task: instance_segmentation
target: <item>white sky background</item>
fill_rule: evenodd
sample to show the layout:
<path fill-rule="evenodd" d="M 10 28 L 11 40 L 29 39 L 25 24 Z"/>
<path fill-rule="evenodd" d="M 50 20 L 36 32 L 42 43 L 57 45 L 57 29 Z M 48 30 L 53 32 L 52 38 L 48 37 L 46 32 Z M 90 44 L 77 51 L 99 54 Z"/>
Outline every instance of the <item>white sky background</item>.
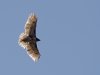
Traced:
<path fill-rule="evenodd" d="M 0 3 L 0 32 L 1 36 L 0 43 L 1 47 L 0 48 L 1 52 L 0 53 L 0 75 L 100 75 L 100 1 L 98 0 L 47 0 L 18 0 L 1 0 Z M 36 13 L 38 17 L 37 30 L 37 35 L 41 40 L 42 41 L 38 42 L 38 47 L 41 53 L 41 57 L 38 63 L 34 63 L 31 59 L 27 54 L 24 49 L 19 46 L 17 42 L 18 42 L 18 37 L 20 33 L 24 31 L 24 25 L 26 21 L 28 16 L 31 12 L 35 12 Z"/>

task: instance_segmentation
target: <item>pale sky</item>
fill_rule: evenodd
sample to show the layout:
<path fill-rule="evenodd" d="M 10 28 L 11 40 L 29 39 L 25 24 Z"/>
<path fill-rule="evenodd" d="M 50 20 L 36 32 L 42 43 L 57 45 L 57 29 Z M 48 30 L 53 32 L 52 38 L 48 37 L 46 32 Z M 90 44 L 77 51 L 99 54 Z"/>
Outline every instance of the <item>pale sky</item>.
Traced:
<path fill-rule="evenodd" d="M 0 75 L 100 75 L 100 0 L 0 0 L 0 31 L 1 37 L 0 42 L 1 40 L 0 46 L 1 44 L 0 51 L 1 49 L 0 56 Z M 24 25 L 27 19 L 28 15 L 34 11 L 38 18 L 37 29 L 37 37 L 42 40 L 37 44 L 39 50 L 41 54 L 41 56 L 40 60 L 36 63 L 28 56 L 24 49 L 19 46 L 18 43 L 18 38 L 20 34 L 20 33 L 24 31 Z"/>

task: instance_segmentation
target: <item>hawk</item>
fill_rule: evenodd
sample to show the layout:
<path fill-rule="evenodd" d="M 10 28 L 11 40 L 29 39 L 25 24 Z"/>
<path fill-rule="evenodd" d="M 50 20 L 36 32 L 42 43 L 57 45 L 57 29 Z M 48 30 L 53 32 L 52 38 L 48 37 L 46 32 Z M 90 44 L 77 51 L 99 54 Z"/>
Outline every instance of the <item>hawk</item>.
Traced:
<path fill-rule="evenodd" d="M 25 48 L 27 53 L 35 62 L 39 60 L 40 56 L 39 50 L 38 50 L 37 46 L 37 42 L 41 40 L 37 38 L 36 35 L 36 28 L 37 18 L 35 14 L 31 14 L 28 18 L 25 25 L 24 30 L 24 32 L 20 34 L 18 42 L 20 46 L 24 48 L 24 50 Z"/>

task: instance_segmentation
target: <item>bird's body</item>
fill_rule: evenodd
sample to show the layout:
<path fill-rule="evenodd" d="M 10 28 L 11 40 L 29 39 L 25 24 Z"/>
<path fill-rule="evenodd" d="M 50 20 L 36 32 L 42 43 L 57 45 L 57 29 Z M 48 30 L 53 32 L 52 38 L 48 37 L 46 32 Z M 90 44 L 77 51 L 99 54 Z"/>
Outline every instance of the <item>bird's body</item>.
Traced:
<path fill-rule="evenodd" d="M 29 16 L 27 21 L 25 25 L 25 31 L 22 33 L 21 34 L 19 37 L 19 42 L 18 40 L 19 45 L 25 49 L 26 49 L 26 50 L 28 54 L 34 61 L 38 61 L 39 57 L 40 59 L 40 54 L 38 49 L 37 46 L 37 41 L 39 41 L 41 40 L 37 38 L 36 35 L 36 27 L 37 19 L 35 15 L 33 14 Z"/>

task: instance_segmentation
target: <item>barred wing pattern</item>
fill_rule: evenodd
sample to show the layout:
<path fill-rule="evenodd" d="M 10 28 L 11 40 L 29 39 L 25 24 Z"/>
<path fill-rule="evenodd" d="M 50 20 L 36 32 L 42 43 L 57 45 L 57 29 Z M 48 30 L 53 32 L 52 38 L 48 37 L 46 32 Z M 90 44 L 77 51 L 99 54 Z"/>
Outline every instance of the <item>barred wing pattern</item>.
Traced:
<path fill-rule="evenodd" d="M 40 54 L 38 49 L 37 46 L 37 41 L 41 41 L 36 37 L 36 27 L 37 19 L 35 15 L 33 14 L 31 14 L 28 18 L 26 24 L 25 25 L 25 29 L 24 27 L 25 31 L 22 33 L 21 34 L 19 37 L 19 42 L 18 40 L 19 45 L 25 49 L 26 49 L 27 53 L 35 62 L 38 61 L 39 57 L 40 59 Z"/>

